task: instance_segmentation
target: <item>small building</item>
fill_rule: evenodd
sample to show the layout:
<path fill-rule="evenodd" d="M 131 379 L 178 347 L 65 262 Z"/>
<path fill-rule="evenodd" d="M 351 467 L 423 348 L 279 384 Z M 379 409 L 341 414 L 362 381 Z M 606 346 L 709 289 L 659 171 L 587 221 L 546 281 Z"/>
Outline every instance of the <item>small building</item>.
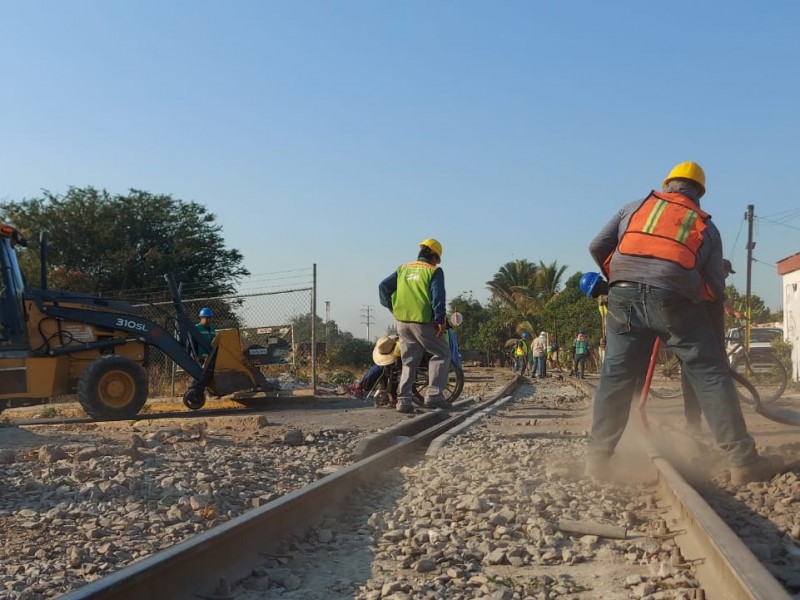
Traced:
<path fill-rule="evenodd" d="M 777 272 L 782 278 L 784 324 L 785 340 L 792 345 L 792 365 L 791 378 L 795 381 L 800 381 L 800 251 L 777 262 Z"/>

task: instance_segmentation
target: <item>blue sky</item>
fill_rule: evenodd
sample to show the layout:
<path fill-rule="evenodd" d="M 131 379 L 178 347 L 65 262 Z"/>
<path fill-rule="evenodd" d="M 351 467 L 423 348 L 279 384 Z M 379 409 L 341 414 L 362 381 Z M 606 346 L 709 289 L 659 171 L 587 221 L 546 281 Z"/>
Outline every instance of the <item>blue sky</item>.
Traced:
<path fill-rule="evenodd" d="M 713 215 L 737 273 L 731 281 L 745 290 L 746 205 L 756 205 L 753 291 L 778 308 L 781 288 L 774 261 L 800 251 L 800 203 L 794 193 L 798 168 L 800 5 L 796 2 L 492 2 L 42 1 L 0 2 L 0 200 L 13 200 L 89 185 L 124 194 L 131 187 L 200 202 L 216 214 L 229 246 L 243 251 L 247 269 L 255 275 L 318 265 L 320 315 L 330 300 L 332 319 L 359 336 L 367 334 L 359 315 L 366 304 L 376 307 L 373 337 L 388 326 L 391 316 L 378 305 L 377 283 L 401 263 L 414 259 L 421 239 L 434 236 L 441 241 L 449 297 L 471 290 L 477 299 L 487 299 L 485 284 L 503 263 L 518 258 L 569 265 L 567 274 L 594 269 L 586 245 L 616 209 L 656 188 L 674 163 L 693 159 L 705 167 L 708 191 L 702 207 Z"/>

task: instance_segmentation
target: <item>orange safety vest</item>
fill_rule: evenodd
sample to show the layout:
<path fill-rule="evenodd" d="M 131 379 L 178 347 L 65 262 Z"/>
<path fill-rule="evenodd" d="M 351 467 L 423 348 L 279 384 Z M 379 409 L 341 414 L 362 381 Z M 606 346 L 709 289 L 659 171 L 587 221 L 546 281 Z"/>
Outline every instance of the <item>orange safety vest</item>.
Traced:
<path fill-rule="evenodd" d="M 708 215 L 684 195 L 677 193 L 660 193 L 652 191 L 631 217 L 617 249 L 622 254 L 670 261 L 688 270 L 695 269 L 698 251 L 702 243 Z"/>

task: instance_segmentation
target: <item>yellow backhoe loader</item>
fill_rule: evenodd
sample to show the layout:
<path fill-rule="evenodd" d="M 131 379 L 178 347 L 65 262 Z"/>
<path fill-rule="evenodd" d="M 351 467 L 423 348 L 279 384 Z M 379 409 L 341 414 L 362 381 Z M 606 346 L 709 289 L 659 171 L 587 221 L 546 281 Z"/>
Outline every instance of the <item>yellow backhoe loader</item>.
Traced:
<path fill-rule="evenodd" d="M 206 388 L 218 396 L 238 391 L 265 389 L 266 382 L 261 372 L 247 364 L 242 353 L 238 329 L 220 330 L 210 345 L 186 315 L 176 283 L 170 275 L 166 277 L 176 311 L 175 326 L 169 330 L 143 317 L 138 309 L 129 303 L 80 293 L 46 289 L 46 257 L 42 244 L 42 289 L 25 289 L 14 245 L 27 246 L 22 234 L 13 227 L 0 224 L 0 409 L 46 402 L 53 396 L 76 393 L 85 413 L 96 419 L 132 418 L 141 410 L 148 398 L 147 362 L 150 349 L 157 348 L 184 370 L 193 380 L 183 398 L 187 407 L 197 410 L 204 405 Z M 208 356 L 201 365 L 196 358 L 198 354 Z"/>

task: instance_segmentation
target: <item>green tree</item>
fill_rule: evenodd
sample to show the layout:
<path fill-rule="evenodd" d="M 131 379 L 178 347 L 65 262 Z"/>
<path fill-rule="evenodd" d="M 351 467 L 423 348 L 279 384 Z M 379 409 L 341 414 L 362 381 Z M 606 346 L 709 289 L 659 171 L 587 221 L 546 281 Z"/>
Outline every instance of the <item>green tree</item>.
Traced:
<path fill-rule="evenodd" d="M 541 260 L 537 274 L 537 283 L 539 299 L 545 304 L 551 300 L 561 289 L 561 278 L 568 267 L 566 265 L 558 267 L 556 260 L 546 266 Z"/>
<path fill-rule="evenodd" d="M 579 329 L 585 329 L 595 347 L 601 335 L 602 330 L 600 316 L 595 299 L 588 298 L 580 291 L 579 282 L 582 273 L 578 272 L 569 278 L 565 284 L 563 291 L 553 298 L 551 302 L 546 306 L 542 317 L 546 328 L 550 333 L 553 340 L 557 341 L 563 347 L 569 348 L 572 341 Z"/>
<path fill-rule="evenodd" d="M 41 231 L 48 235 L 48 276 L 50 287 L 144 299 L 156 299 L 165 292 L 164 274 L 171 271 L 183 287 L 185 296 L 211 296 L 231 293 L 237 280 L 250 273 L 242 266 L 243 257 L 238 250 L 226 248 L 220 225 L 216 223 L 216 217 L 200 204 L 181 200 L 165 194 L 155 194 L 133 189 L 123 196 L 90 187 L 84 188 L 71 187 L 64 196 L 44 191 L 42 197 L 0 204 L 0 219 L 16 226 L 31 240 L 37 240 Z M 21 258 L 27 280 L 34 285 L 39 285 L 39 253 L 28 251 Z"/>
<path fill-rule="evenodd" d="M 755 294 L 751 294 L 751 319 L 752 323 L 768 323 L 776 320 L 772 312 L 766 305 L 762 298 Z M 746 299 L 745 294 L 741 294 L 732 284 L 725 287 L 725 296 L 736 310 L 746 313 Z M 726 316 L 726 326 L 730 327 L 734 326 L 733 320 Z"/>
<path fill-rule="evenodd" d="M 492 293 L 493 297 L 512 305 L 516 302 L 515 298 L 521 291 L 535 289 L 538 266 L 525 259 L 519 259 L 502 265 L 491 281 L 487 282 L 487 286 Z"/>
<path fill-rule="evenodd" d="M 475 300 L 469 292 L 468 296 L 466 293 L 458 296 L 451 300 L 449 307 L 450 313 L 457 312 L 461 313 L 463 317 L 463 322 L 456 330 L 460 350 L 477 350 L 482 351 L 485 349 L 480 346 L 477 335 L 480 325 L 486 318 L 486 311 L 479 301 Z"/>
<path fill-rule="evenodd" d="M 502 329 L 508 333 L 504 342 L 510 337 L 516 336 L 519 330 L 526 328 L 523 324 L 529 324 L 535 321 L 535 315 L 539 308 L 538 297 L 538 271 L 539 267 L 526 259 L 520 259 L 506 263 L 501 266 L 487 286 L 492 293 L 492 301 L 501 314 Z"/>
<path fill-rule="evenodd" d="M 499 300 L 492 300 L 486 308 L 475 336 L 475 348 L 485 352 L 491 364 L 499 363 L 503 365 L 509 364 L 510 358 L 505 346 L 507 340 L 516 334 L 513 328 L 509 326 L 509 320 L 507 314 L 508 307 L 503 306 Z"/>
<path fill-rule="evenodd" d="M 542 314 L 545 308 L 558 294 L 561 287 L 561 279 L 567 267 L 558 265 L 556 261 L 548 265 L 541 261 L 538 266 L 525 259 L 521 259 L 504 264 L 487 284 L 493 295 L 493 299 L 500 303 L 503 316 L 503 329 L 508 332 L 505 342 L 525 331 L 534 332 L 542 327 L 547 328 L 547 324 L 542 321 Z"/>
<path fill-rule="evenodd" d="M 373 363 L 372 352 L 373 348 L 373 344 L 364 339 L 351 339 L 332 347 L 328 357 L 328 362 L 333 365 L 344 365 L 358 367 L 370 367 Z"/>
<path fill-rule="evenodd" d="M 327 339 L 331 345 L 341 344 L 354 339 L 354 336 L 349 332 L 341 331 L 335 320 L 330 320 L 327 325 L 321 317 L 317 315 L 315 320 L 316 338 L 317 342 L 323 342 Z M 295 316 L 289 321 L 293 328 L 293 336 L 295 343 L 310 343 L 311 339 L 311 312 Z"/>

